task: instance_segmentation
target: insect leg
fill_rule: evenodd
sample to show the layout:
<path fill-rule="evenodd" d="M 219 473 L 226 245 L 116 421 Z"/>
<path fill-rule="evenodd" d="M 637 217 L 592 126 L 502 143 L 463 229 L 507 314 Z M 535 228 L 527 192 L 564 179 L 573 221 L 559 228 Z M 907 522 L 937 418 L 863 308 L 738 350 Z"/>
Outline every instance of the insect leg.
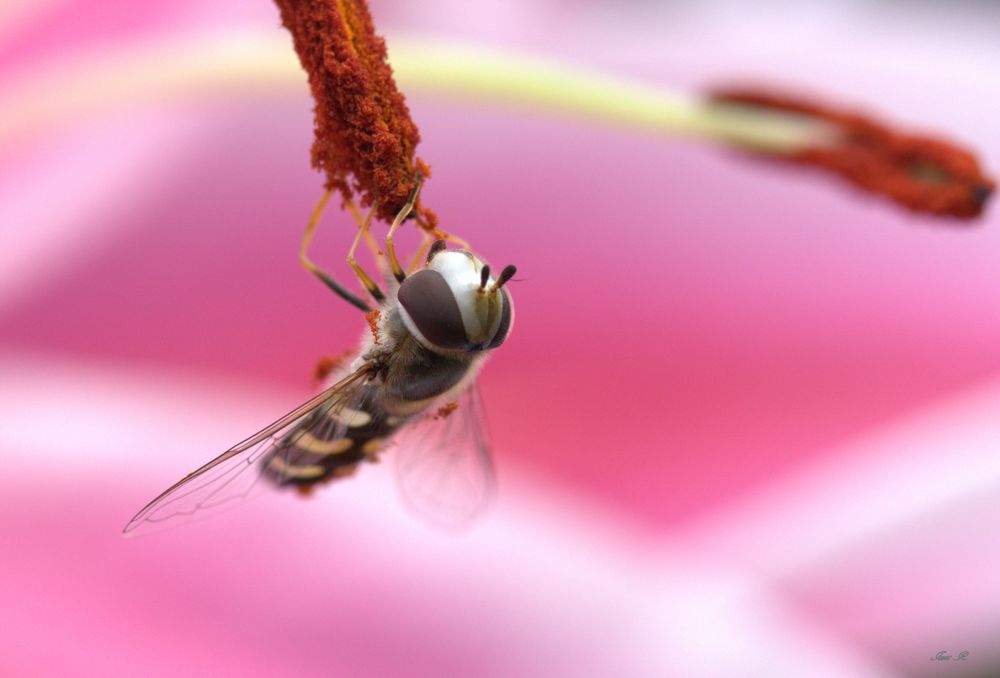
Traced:
<path fill-rule="evenodd" d="M 399 226 L 410 214 L 414 207 L 422 185 L 422 177 L 418 171 L 415 180 L 415 185 L 408 197 L 407 202 L 397 214 L 392 224 L 386 237 L 386 247 L 393 274 L 398 282 L 405 280 L 406 275 L 396 256 L 393 238 L 396 230 Z"/>
<path fill-rule="evenodd" d="M 422 265 L 426 262 L 430 247 L 437 240 L 431 232 L 424 230 L 422 234 L 422 239 L 412 259 L 408 268 L 408 274 L 412 274 Z"/>
<path fill-rule="evenodd" d="M 437 228 L 429 229 L 429 230 L 424 227 L 426 232 L 431 236 L 432 240 L 442 240 L 457 246 L 462 249 L 473 252 L 471 245 L 464 239 L 456 235 L 444 232 Z"/>
<path fill-rule="evenodd" d="M 410 269 L 412 273 L 419 265 L 425 261 L 424 256 L 430 253 L 431 245 L 438 241 L 443 241 L 457 246 L 471 253 L 475 253 L 468 241 L 458 236 L 443 231 L 436 227 L 432 227 L 424 220 L 422 216 L 417 216 L 416 221 L 424 233 L 423 240 L 420 245 L 416 255 L 413 260 Z"/>
<path fill-rule="evenodd" d="M 373 216 L 377 208 L 377 202 L 372 207 L 362 223 L 347 256 L 347 262 L 355 272 L 358 277 L 366 289 L 379 304 L 385 303 L 386 299 L 384 294 L 377 284 L 370 278 L 357 261 L 355 255 L 356 250 L 361 240 L 367 233 Z"/>
<path fill-rule="evenodd" d="M 381 274 L 385 277 L 387 271 L 385 253 L 381 250 L 377 240 L 368 227 L 363 230 L 363 237 L 372 255 Z M 354 218 L 359 228 L 364 226 L 365 219 L 352 201 L 345 198 L 343 204 L 344 206 Z"/>
<path fill-rule="evenodd" d="M 439 235 L 440 238 L 470 252 L 473 251 L 470 244 L 465 240 L 453 234 L 445 233 L 441 232 Z"/>
<path fill-rule="evenodd" d="M 363 300 L 340 284 L 311 260 L 308 256 L 308 249 L 324 209 L 333 193 L 333 188 L 325 193 L 314 209 L 306 228 L 301 244 L 299 255 L 300 261 L 305 269 L 316 276 L 330 289 L 350 304 L 367 313 L 371 310 L 370 306 Z"/>

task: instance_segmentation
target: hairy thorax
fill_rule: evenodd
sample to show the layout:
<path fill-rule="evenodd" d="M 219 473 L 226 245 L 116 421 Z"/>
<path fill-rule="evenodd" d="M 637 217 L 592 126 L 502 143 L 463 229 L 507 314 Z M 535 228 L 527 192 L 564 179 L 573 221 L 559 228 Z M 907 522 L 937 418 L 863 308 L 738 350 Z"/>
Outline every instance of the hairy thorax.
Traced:
<path fill-rule="evenodd" d="M 378 401 L 387 414 L 398 416 L 411 416 L 424 410 L 433 402 L 453 391 L 458 391 L 478 370 L 482 361 L 482 354 L 472 354 L 459 351 L 434 351 L 425 347 L 411 335 L 395 313 L 390 315 L 382 321 L 380 329 L 381 341 L 372 343 L 363 358 L 376 361 L 378 365 L 374 382 L 378 387 L 379 394 Z"/>

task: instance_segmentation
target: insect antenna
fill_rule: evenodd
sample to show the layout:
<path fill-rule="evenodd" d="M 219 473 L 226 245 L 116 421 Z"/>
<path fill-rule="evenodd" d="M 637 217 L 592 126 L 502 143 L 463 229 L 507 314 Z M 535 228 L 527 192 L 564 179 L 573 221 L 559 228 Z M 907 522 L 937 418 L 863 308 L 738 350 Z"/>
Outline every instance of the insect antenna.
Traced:
<path fill-rule="evenodd" d="M 481 282 L 480 289 L 485 289 L 490 276 L 490 269 L 489 265 L 484 265 L 481 270 Z"/>
<path fill-rule="evenodd" d="M 517 270 L 515 265 L 507 265 L 501 272 L 495 283 L 493 285 L 491 289 L 495 290 L 499 289 L 515 275 Z"/>

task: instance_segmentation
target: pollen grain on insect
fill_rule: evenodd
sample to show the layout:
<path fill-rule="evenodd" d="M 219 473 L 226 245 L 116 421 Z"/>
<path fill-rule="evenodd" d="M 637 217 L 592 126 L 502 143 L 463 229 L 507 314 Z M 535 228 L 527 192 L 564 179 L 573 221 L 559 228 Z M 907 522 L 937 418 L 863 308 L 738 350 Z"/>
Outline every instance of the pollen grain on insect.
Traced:
<path fill-rule="evenodd" d="M 405 101 L 394 80 L 384 41 L 376 32 L 366 0 L 318 0 L 311 2 L 276 0 L 283 23 L 292 35 L 294 47 L 307 74 L 316 104 L 314 110 L 316 135 L 312 149 L 312 165 L 326 173 L 326 188 L 338 190 L 347 201 L 357 195 L 362 206 L 377 205 L 377 219 L 391 222 L 410 194 L 414 173 L 430 177 L 430 167 L 415 155 L 420 136 Z M 435 230 L 438 222 L 436 215 L 422 204 L 417 204 L 414 211 L 417 223 L 427 231 Z"/>
<path fill-rule="evenodd" d="M 381 343 L 381 339 L 379 331 L 379 323 L 381 316 L 381 309 L 373 309 L 373 310 L 365 314 L 366 321 L 372 334 L 374 343 L 379 344 Z"/>
<path fill-rule="evenodd" d="M 322 356 L 317 362 L 314 368 L 313 375 L 313 380 L 314 384 L 319 384 L 323 382 L 334 372 L 338 370 L 346 364 L 353 351 L 349 349 L 336 356 Z"/>
<path fill-rule="evenodd" d="M 438 409 L 433 417 L 434 420 L 445 419 L 451 415 L 458 407 L 458 403 L 453 401 L 442 406 Z"/>
<path fill-rule="evenodd" d="M 973 151 L 946 139 L 903 131 L 868 115 L 811 101 L 794 95 L 762 90 L 733 88 L 715 90 L 710 97 L 716 102 L 806 116 L 833 125 L 838 132 L 833 140 L 804 147 L 787 155 L 771 157 L 818 167 L 837 174 L 861 189 L 884 196 L 913 211 L 968 220 L 980 216 L 996 186 L 995 180 L 986 174 Z"/>

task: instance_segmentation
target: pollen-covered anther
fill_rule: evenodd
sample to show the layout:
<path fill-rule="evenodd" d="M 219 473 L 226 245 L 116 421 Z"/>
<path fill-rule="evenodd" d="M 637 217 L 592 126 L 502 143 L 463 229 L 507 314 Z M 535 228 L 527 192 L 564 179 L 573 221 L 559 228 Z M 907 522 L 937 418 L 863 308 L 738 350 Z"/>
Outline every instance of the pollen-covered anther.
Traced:
<path fill-rule="evenodd" d="M 416 172 L 428 178 L 431 169 L 414 154 L 420 137 L 404 99 L 395 84 L 384 40 L 376 35 L 366 0 L 276 0 L 283 23 L 292 35 L 295 49 L 306 72 L 316 105 L 314 111 L 316 136 L 312 149 L 312 165 L 326 173 L 326 188 L 337 189 L 347 200 L 357 193 L 364 208 L 377 203 L 377 217 L 389 223 L 407 200 Z M 414 211 L 417 222 L 428 231 L 436 228 L 437 217 L 419 203 Z"/>
<path fill-rule="evenodd" d="M 768 157 L 817 166 L 838 174 L 862 189 L 885 196 L 913 211 L 967 219 L 980 216 L 995 187 L 995 181 L 986 175 L 972 152 L 946 140 L 903 132 L 865 115 L 834 108 L 786 95 L 750 89 L 726 89 L 713 92 L 710 97 L 712 101 L 741 105 L 757 109 L 769 109 L 813 117 L 834 124 L 840 131 L 833 142 L 827 140 L 803 147 L 786 155 L 774 154 Z"/>

